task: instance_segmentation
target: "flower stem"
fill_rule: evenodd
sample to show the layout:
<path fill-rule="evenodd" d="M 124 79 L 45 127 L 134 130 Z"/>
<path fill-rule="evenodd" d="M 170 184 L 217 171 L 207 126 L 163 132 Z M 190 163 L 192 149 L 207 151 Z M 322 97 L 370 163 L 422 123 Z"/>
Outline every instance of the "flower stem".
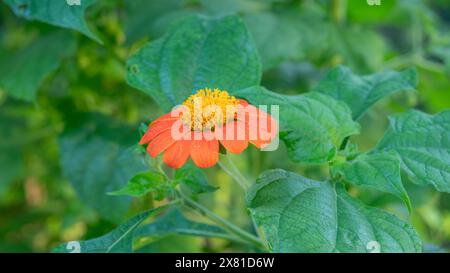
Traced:
<path fill-rule="evenodd" d="M 223 162 L 219 161 L 219 166 L 238 183 L 244 191 L 245 192 L 247 192 L 251 185 L 251 184 L 239 170 L 232 161 L 229 156 L 227 156 L 228 168 Z M 264 234 L 259 228 L 255 221 L 255 219 L 251 216 L 250 216 L 253 226 L 259 237 L 265 239 Z M 267 248 L 266 244 L 264 248 Z"/>
<path fill-rule="evenodd" d="M 250 188 L 250 184 L 247 180 L 242 174 L 239 170 L 234 164 L 231 159 L 227 156 L 227 165 L 226 165 L 221 161 L 218 162 L 219 166 L 231 177 L 239 184 L 244 191 L 246 191 Z"/>
<path fill-rule="evenodd" d="M 186 204 L 199 212 L 204 216 L 208 218 L 214 222 L 220 225 L 225 229 L 236 236 L 253 245 L 258 248 L 265 248 L 265 246 L 261 240 L 257 237 L 250 233 L 242 229 L 223 218 L 189 197 L 185 195 L 180 191 L 178 191 L 179 196 L 183 199 Z"/>

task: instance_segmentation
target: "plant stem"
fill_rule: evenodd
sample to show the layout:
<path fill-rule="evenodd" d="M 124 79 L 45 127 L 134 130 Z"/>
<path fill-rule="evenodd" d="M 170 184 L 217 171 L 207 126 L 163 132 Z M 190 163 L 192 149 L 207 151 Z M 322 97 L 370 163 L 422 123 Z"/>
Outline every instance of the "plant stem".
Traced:
<path fill-rule="evenodd" d="M 223 162 L 219 161 L 219 166 L 238 183 L 244 191 L 245 192 L 247 192 L 251 185 L 251 184 L 239 170 L 232 161 L 229 156 L 227 156 L 227 160 L 228 164 L 230 167 L 228 168 Z M 253 225 L 255 230 L 260 238 L 265 238 L 264 235 L 259 228 L 255 221 L 253 217 L 250 216 Z"/>
<path fill-rule="evenodd" d="M 261 240 L 257 237 L 250 233 L 242 229 L 223 218 L 189 197 L 185 195 L 179 190 L 178 193 L 185 203 L 199 212 L 204 216 L 208 218 L 214 222 L 220 225 L 225 229 L 231 233 L 242 239 L 247 242 L 250 243 L 256 247 L 261 248 L 265 248 L 265 246 Z"/>
<path fill-rule="evenodd" d="M 331 5 L 331 9 L 330 14 L 331 12 L 331 17 L 334 21 L 336 24 L 340 25 L 345 22 L 346 18 L 347 8 L 347 0 L 332 0 Z"/>
<path fill-rule="evenodd" d="M 250 184 L 247 180 L 242 174 L 239 170 L 234 164 L 231 159 L 227 156 L 227 165 L 220 161 L 218 163 L 221 168 L 231 177 L 239 184 L 244 191 L 246 191 L 250 188 Z"/>

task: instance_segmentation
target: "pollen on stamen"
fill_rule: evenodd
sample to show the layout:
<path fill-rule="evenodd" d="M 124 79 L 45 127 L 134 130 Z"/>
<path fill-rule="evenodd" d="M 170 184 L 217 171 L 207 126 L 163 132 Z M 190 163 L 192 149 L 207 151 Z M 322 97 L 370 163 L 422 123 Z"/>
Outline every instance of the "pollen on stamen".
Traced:
<path fill-rule="evenodd" d="M 189 97 L 183 102 L 183 106 L 185 106 L 190 113 L 190 115 L 181 116 L 185 124 L 189 124 L 192 130 L 201 130 L 207 128 L 213 128 L 220 125 L 225 124 L 230 117 L 233 117 L 236 112 L 239 100 L 232 96 L 225 90 L 216 89 L 212 90 L 208 88 L 198 90 L 195 94 L 194 94 Z"/>

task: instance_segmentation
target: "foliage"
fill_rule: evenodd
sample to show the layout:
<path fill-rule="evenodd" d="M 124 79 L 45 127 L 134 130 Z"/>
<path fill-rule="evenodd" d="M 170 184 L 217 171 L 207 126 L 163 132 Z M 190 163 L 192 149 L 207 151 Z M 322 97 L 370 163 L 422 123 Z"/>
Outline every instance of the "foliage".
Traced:
<path fill-rule="evenodd" d="M 0 220 L 0 251 L 109 252 L 220 252 L 227 251 L 316 252 L 419 252 L 435 249 L 446 251 L 450 240 L 450 115 L 450 24 L 450 5 L 442 1 L 387 1 L 378 7 L 366 5 L 364 1 L 226 0 L 81 1 L 81 5 L 69 5 L 67 1 L 3 0 L 0 10 Z M 275 152 L 263 152 L 251 147 L 240 155 L 221 155 L 220 165 L 203 171 L 190 163 L 175 171 L 165 167 L 159 158 L 150 158 L 138 141 L 150 122 L 183 101 L 196 90 L 205 87 L 224 89 L 254 105 L 278 105 L 281 144 Z"/>

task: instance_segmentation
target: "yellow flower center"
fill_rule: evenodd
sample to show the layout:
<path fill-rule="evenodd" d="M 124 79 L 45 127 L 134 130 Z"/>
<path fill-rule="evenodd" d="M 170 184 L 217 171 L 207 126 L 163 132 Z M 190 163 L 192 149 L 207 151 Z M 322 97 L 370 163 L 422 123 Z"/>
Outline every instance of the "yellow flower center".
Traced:
<path fill-rule="evenodd" d="M 192 130 L 213 129 L 219 125 L 225 124 L 228 120 L 233 119 L 236 112 L 239 101 L 234 96 L 230 96 L 228 92 L 224 90 L 216 89 L 212 90 L 208 88 L 197 90 L 196 94 L 191 95 L 183 104 L 186 108 L 188 113 L 182 115 L 182 119 L 184 123 L 190 125 Z"/>

